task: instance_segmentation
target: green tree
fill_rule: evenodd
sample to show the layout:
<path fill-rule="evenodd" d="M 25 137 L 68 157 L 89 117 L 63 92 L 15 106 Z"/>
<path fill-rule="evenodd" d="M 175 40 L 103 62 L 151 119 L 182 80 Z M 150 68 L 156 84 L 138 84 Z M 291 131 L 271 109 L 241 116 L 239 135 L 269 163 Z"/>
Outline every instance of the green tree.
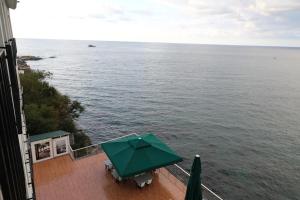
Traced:
<path fill-rule="evenodd" d="M 75 121 L 80 115 L 84 111 L 84 107 L 77 101 L 73 101 L 67 96 L 60 93 L 57 89 L 50 85 L 46 80 L 51 78 L 52 74 L 48 72 L 36 70 L 26 70 L 25 73 L 20 75 L 21 84 L 23 87 L 23 96 L 24 108 L 26 119 L 27 128 L 30 135 L 33 135 L 56 130 L 63 130 L 74 134 L 75 144 L 76 148 L 90 144 L 90 139 L 82 131 L 78 130 L 76 126 Z"/>

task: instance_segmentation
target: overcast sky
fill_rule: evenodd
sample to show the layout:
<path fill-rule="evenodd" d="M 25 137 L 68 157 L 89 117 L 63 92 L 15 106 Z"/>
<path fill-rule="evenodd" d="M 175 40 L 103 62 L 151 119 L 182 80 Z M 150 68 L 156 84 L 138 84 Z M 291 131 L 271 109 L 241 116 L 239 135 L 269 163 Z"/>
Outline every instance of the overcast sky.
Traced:
<path fill-rule="evenodd" d="M 162 42 L 189 43 L 221 44 L 258 45 L 300 46 L 300 0 L 79 0 L 20 0 L 17 9 L 11 12 L 13 26 L 15 37 L 21 38 L 79 39 L 86 40 L 131 41 Z"/>

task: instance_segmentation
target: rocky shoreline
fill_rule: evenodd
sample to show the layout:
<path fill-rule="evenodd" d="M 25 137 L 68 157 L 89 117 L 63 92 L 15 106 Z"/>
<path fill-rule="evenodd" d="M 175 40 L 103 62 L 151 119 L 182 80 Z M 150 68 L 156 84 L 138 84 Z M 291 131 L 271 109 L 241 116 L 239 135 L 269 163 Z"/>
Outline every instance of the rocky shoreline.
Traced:
<path fill-rule="evenodd" d="M 37 56 L 31 56 L 28 55 L 24 56 L 18 56 L 17 59 L 18 69 L 21 70 L 26 70 L 30 69 L 30 67 L 27 63 L 27 61 L 37 61 L 45 59 L 46 58 L 44 58 Z M 51 56 L 47 58 L 53 59 L 57 57 L 55 56 Z"/>
<path fill-rule="evenodd" d="M 21 70 L 26 70 L 30 69 L 30 67 L 27 63 L 27 61 L 35 61 L 42 60 L 43 58 L 36 56 L 18 56 L 17 59 L 18 69 Z"/>

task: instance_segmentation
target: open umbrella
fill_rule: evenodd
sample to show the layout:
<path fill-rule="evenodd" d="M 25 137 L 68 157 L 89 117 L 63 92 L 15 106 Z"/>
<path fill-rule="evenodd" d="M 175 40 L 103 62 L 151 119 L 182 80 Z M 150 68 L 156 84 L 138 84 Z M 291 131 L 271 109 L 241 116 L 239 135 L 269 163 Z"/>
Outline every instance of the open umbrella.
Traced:
<path fill-rule="evenodd" d="M 182 161 L 182 158 L 175 153 L 172 149 L 154 135 L 150 133 L 146 134 L 140 135 L 133 135 L 101 144 L 101 146 L 104 151 L 121 177 L 128 177 L 133 176 L 140 173 L 152 170 L 165 166 L 173 164 Z"/>
<path fill-rule="evenodd" d="M 202 195 L 201 180 L 201 176 L 200 178 L 201 172 L 201 163 L 200 156 L 198 155 L 196 155 L 192 166 L 191 173 L 189 180 L 185 197 L 185 200 L 202 200 Z"/>

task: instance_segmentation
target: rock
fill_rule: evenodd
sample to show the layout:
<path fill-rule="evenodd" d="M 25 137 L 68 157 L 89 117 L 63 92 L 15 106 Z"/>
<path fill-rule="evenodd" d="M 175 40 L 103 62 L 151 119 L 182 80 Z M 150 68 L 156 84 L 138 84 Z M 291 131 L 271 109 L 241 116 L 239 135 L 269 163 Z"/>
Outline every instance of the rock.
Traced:
<path fill-rule="evenodd" d="M 27 63 L 27 61 L 37 61 L 43 59 L 43 58 L 35 56 L 19 56 L 21 57 L 17 57 L 17 61 L 18 69 L 21 70 L 29 70 L 30 68 L 30 67 Z"/>
<path fill-rule="evenodd" d="M 26 62 L 25 60 L 21 59 L 18 57 L 17 60 L 18 69 L 21 70 L 25 70 L 30 69 L 30 67 Z"/>
<path fill-rule="evenodd" d="M 19 56 L 17 57 L 17 61 L 18 69 L 21 70 L 29 70 L 30 68 L 30 67 L 27 63 L 27 61 L 35 61 L 42 60 L 43 58 L 35 56 Z"/>
<path fill-rule="evenodd" d="M 36 56 L 19 56 L 21 57 L 17 57 L 17 59 L 20 59 L 24 61 L 36 61 L 44 59 L 43 58 Z"/>

